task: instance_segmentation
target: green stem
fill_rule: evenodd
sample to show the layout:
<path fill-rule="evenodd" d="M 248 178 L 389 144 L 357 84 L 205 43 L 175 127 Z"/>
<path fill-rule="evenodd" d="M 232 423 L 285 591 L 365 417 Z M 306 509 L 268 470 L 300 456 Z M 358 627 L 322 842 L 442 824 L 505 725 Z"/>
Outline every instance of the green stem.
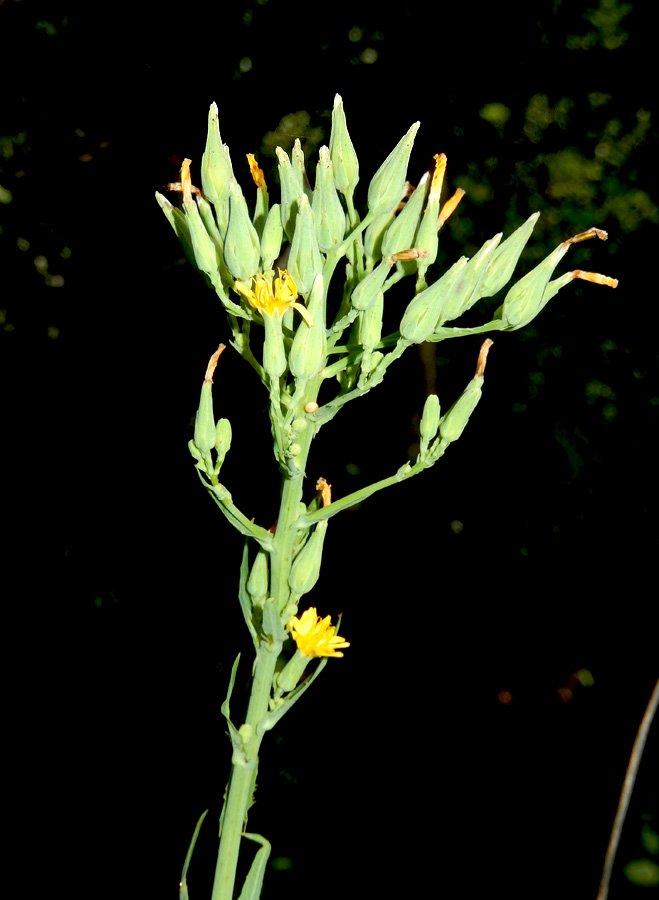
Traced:
<path fill-rule="evenodd" d="M 244 755 L 234 754 L 230 780 L 224 815 L 212 895 L 212 900 L 232 900 L 241 839 L 247 811 L 250 804 L 262 733 L 259 726 L 266 716 L 274 672 L 280 648 L 276 645 L 271 648 L 262 643 L 256 658 L 254 677 L 246 721 L 250 731 L 244 743 Z"/>
<path fill-rule="evenodd" d="M 262 640 L 256 656 L 254 675 L 245 725 L 240 731 L 244 741 L 242 752 L 234 751 L 230 780 L 224 812 L 218 857 L 212 895 L 212 900 L 232 900 L 241 839 L 254 785 L 259 750 L 269 710 L 269 703 L 277 660 L 281 649 L 281 643 L 270 641 L 266 635 Z M 270 554 L 270 594 L 280 613 L 286 607 L 290 592 L 288 581 L 297 529 L 291 526 L 299 518 L 305 469 L 314 429 L 310 422 L 301 439 L 302 452 L 297 458 L 299 470 L 296 475 L 287 474 L 283 476 L 280 509 L 272 547 L 267 548 Z M 299 409 L 303 410 L 305 404 L 316 398 L 322 379 L 318 377 L 308 383 L 308 388 L 300 398 Z"/>

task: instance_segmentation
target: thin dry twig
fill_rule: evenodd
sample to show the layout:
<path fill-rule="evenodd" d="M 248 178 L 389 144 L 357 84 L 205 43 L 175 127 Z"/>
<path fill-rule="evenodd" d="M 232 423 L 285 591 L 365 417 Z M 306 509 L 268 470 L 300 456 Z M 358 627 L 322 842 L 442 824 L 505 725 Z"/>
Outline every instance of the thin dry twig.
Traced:
<path fill-rule="evenodd" d="M 596 900 L 607 900 L 612 869 L 631 796 L 649 729 L 659 703 L 659 679 L 655 686 L 637 733 L 628 765 L 606 854 L 603 872 Z"/>

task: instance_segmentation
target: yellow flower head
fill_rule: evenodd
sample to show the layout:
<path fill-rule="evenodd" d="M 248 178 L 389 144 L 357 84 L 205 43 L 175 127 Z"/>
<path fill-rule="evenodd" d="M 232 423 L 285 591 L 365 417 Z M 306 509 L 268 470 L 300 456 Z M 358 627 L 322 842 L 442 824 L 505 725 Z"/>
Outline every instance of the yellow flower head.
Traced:
<path fill-rule="evenodd" d="M 276 311 L 280 317 L 290 308 L 295 308 L 302 316 L 309 327 L 313 326 L 313 321 L 309 313 L 302 304 L 295 302 L 298 296 L 297 288 L 293 279 L 285 270 L 278 269 L 279 276 L 275 278 L 273 270 L 256 276 L 253 288 L 237 280 L 235 284 L 236 290 L 246 298 L 252 307 L 256 309 L 262 314 L 273 315 Z"/>
<path fill-rule="evenodd" d="M 331 616 L 326 616 L 323 620 L 318 616 L 316 608 L 309 608 L 299 618 L 293 617 L 289 623 L 290 630 L 299 650 L 305 655 L 312 658 L 319 657 L 343 657 L 343 653 L 338 651 L 343 648 L 347 648 L 351 645 L 341 637 L 335 635 L 336 627 L 331 626 Z"/>

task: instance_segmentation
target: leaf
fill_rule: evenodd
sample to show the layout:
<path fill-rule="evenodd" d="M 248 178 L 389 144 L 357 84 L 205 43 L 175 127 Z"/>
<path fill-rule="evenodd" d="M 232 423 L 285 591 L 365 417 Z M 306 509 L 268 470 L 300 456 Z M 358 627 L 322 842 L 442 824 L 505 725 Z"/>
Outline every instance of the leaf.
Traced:
<path fill-rule="evenodd" d="M 267 863 L 271 850 L 271 844 L 264 838 L 260 835 L 252 833 L 244 833 L 243 836 L 262 845 L 256 854 L 246 878 L 240 895 L 239 900 L 258 900 L 261 891 Z"/>
<path fill-rule="evenodd" d="M 187 885 L 187 873 L 198 836 L 202 825 L 208 811 L 207 809 L 201 816 L 196 825 L 184 863 L 179 890 L 179 896 L 180 900 L 189 900 Z"/>

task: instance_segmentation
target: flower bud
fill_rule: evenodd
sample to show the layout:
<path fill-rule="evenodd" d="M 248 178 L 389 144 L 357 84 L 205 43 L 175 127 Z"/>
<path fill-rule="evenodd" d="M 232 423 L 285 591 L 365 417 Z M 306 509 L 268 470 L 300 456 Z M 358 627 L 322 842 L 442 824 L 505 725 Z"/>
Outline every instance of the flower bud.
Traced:
<path fill-rule="evenodd" d="M 272 269 L 275 261 L 280 255 L 283 236 L 283 230 L 281 220 L 281 212 L 279 204 L 273 204 L 268 213 L 261 238 L 260 246 L 261 262 L 262 271 L 266 272 Z"/>
<path fill-rule="evenodd" d="M 390 259 L 383 259 L 375 269 L 371 273 L 361 280 L 353 290 L 350 301 L 353 308 L 362 311 L 368 309 L 375 301 L 384 284 L 392 265 Z"/>
<path fill-rule="evenodd" d="M 327 253 L 343 240 L 346 229 L 346 216 L 335 186 L 332 169 L 332 164 L 328 148 L 324 146 L 319 150 L 319 162 L 317 166 L 315 187 L 313 195 L 312 206 L 317 233 L 319 247 L 322 252 Z"/>
<path fill-rule="evenodd" d="M 201 165 L 201 177 L 202 191 L 207 200 L 213 203 L 219 216 L 229 197 L 231 179 L 234 177 L 228 149 L 222 142 L 219 129 L 218 110 L 216 103 L 212 103 L 209 109 L 207 139 Z"/>
<path fill-rule="evenodd" d="M 425 402 L 420 425 L 421 449 L 422 454 L 426 450 L 429 444 L 437 436 L 440 419 L 440 406 L 438 398 L 436 394 L 429 394 Z"/>
<path fill-rule="evenodd" d="M 379 261 L 382 257 L 381 245 L 385 234 L 394 221 L 395 217 L 395 212 L 393 208 L 380 214 L 376 215 L 367 228 L 364 234 L 363 243 L 364 251 L 367 261 L 368 266 L 372 267 L 375 262 Z M 404 191 L 402 197 L 407 192 Z"/>
<path fill-rule="evenodd" d="M 220 418 L 216 425 L 216 433 L 215 448 L 219 463 L 221 464 L 230 448 L 232 439 L 232 428 L 229 420 L 225 418 Z"/>
<path fill-rule="evenodd" d="M 435 170 L 432 177 L 428 201 L 414 241 L 415 247 L 427 254 L 418 264 L 419 279 L 425 286 L 425 274 L 429 266 L 435 262 L 438 250 L 438 237 L 439 231 L 438 220 L 440 203 L 446 165 L 446 157 L 444 153 L 435 155 Z"/>
<path fill-rule="evenodd" d="M 320 272 L 316 277 L 312 290 L 307 303 L 307 310 L 313 322 L 311 327 L 304 321 L 299 324 L 293 340 L 289 356 L 289 368 L 294 377 L 300 381 L 305 381 L 316 376 L 324 365 L 326 356 L 325 295 L 323 276 Z"/>
<path fill-rule="evenodd" d="M 375 213 L 385 211 L 392 208 L 399 202 L 405 182 L 408 163 L 414 139 L 421 122 L 415 122 L 377 171 L 369 186 L 368 193 L 368 204 L 369 210 Z"/>
<path fill-rule="evenodd" d="M 362 346 L 370 358 L 370 351 L 381 341 L 383 318 L 383 293 L 381 289 L 377 295 L 375 300 L 361 315 L 359 321 L 359 339 Z"/>
<path fill-rule="evenodd" d="M 492 343 L 491 339 L 486 339 L 481 346 L 478 359 L 476 374 L 458 399 L 440 420 L 439 433 L 443 441 L 449 443 L 459 439 L 470 417 L 481 397 L 487 355 Z"/>
<path fill-rule="evenodd" d="M 181 169 L 181 187 L 183 195 L 183 213 L 185 217 L 196 266 L 200 271 L 206 274 L 215 288 L 221 287 L 221 282 L 219 270 L 218 249 L 208 232 L 201 217 L 197 203 L 193 197 L 190 173 L 190 159 L 184 159 Z"/>
<path fill-rule="evenodd" d="M 271 315 L 263 314 L 264 333 L 263 356 L 263 368 L 271 380 L 277 380 L 286 370 L 287 364 L 282 331 L 282 326 L 279 312 L 276 308 Z"/>
<path fill-rule="evenodd" d="M 571 244 L 595 237 L 605 241 L 608 236 L 606 232 L 596 228 L 592 228 L 560 243 L 549 256 L 517 282 L 509 291 L 502 306 L 495 312 L 494 317 L 503 319 L 507 325 L 507 330 L 518 330 L 531 322 L 549 300 L 566 282 L 561 279 L 557 279 L 560 284 L 554 282 L 555 288 L 547 290 L 549 279 L 558 263 L 567 252 Z M 598 276 L 606 285 L 617 286 L 615 280 L 602 276 Z M 592 278 L 585 280 L 598 280 Z"/>
<path fill-rule="evenodd" d="M 346 196 L 352 196 L 359 179 L 359 166 L 357 156 L 347 130 L 345 114 L 341 97 L 336 94 L 332 114 L 332 126 L 329 149 L 333 167 L 334 178 L 337 189 Z"/>
<path fill-rule="evenodd" d="M 186 257 L 191 264 L 196 268 L 196 261 L 190 237 L 189 225 L 185 216 L 181 210 L 176 207 L 163 195 L 155 191 L 156 200 L 170 223 L 181 244 Z"/>
<path fill-rule="evenodd" d="M 301 197 L 304 193 L 294 172 L 289 157 L 282 148 L 277 147 L 275 151 L 279 162 L 278 166 L 280 182 L 281 205 L 280 210 L 283 230 L 288 240 L 292 242 L 296 226 L 296 218 L 300 203 Z"/>
<path fill-rule="evenodd" d="M 294 280 L 300 293 L 306 295 L 312 288 L 317 275 L 322 271 L 323 260 L 319 249 L 314 220 L 314 213 L 305 194 L 301 198 L 295 224 L 295 229 L 292 241 L 287 268 Z"/>
<path fill-rule="evenodd" d="M 486 266 L 489 259 L 500 241 L 502 234 L 500 233 L 493 238 L 486 242 L 468 262 L 460 278 L 454 285 L 450 293 L 447 292 L 445 299 L 440 308 L 440 312 L 436 327 L 440 326 L 445 322 L 455 320 L 475 304 L 481 295 L 480 290 L 487 272 Z"/>
<path fill-rule="evenodd" d="M 267 595 L 269 581 L 268 570 L 268 554 L 263 549 L 259 549 L 253 564 L 246 583 L 246 588 L 252 602 L 253 606 L 262 607 Z"/>
<path fill-rule="evenodd" d="M 415 245 L 415 236 L 423 213 L 423 209 L 428 192 L 428 172 L 424 174 L 418 185 L 401 211 L 394 219 L 384 235 L 381 245 L 381 252 L 383 257 L 411 248 Z"/>
<path fill-rule="evenodd" d="M 468 262 L 467 257 L 461 257 L 439 280 L 415 296 L 406 309 L 400 324 L 400 333 L 402 338 L 410 343 L 421 343 L 427 340 L 434 331 L 438 321 L 442 304 L 463 275 Z"/>
<path fill-rule="evenodd" d="M 193 439 L 196 447 L 205 457 L 209 458 L 210 450 L 214 448 L 216 443 L 216 427 L 214 418 L 212 394 L 213 376 L 219 357 L 225 348 L 224 344 L 220 344 L 217 351 L 213 354 L 209 361 L 201 391 L 199 406 L 195 418 L 194 435 Z"/>
<path fill-rule="evenodd" d="M 460 397 L 442 418 L 439 427 L 439 432 L 442 439 L 448 443 L 455 441 L 460 437 L 472 412 L 475 408 L 481 397 L 483 378 L 476 376 L 467 386 Z"/>
<path fill-rule="evenodd" d="M 247 283 L 257 273 L 260 257 L 260 244 L 258 235 L 251 221 L 245 200 L 238 184 L 234 178 L 231 182 L 229 201 L 229 218 L 224 247 L 224 257 L 227 267 L 234 278 Z"/>
<path fill-rule="evenodd" d="M 315 585 L 319 577 L 324 540 L 327 529 L 327 518 L 319 522 L 298 555 L 294 559 L 289 578 L 289 585 L 292 591 L 298 598 L 309 592 Z"/>
<path fill-rule="evenodd" d="M 521 226 L 512 233 L 493 253 L 487 265 L 484 280 L 479 290 L 479 299 L 493 296 L 509 281 L 512 276 L 514 269 L 541 213 L 536 212 Z"/>

